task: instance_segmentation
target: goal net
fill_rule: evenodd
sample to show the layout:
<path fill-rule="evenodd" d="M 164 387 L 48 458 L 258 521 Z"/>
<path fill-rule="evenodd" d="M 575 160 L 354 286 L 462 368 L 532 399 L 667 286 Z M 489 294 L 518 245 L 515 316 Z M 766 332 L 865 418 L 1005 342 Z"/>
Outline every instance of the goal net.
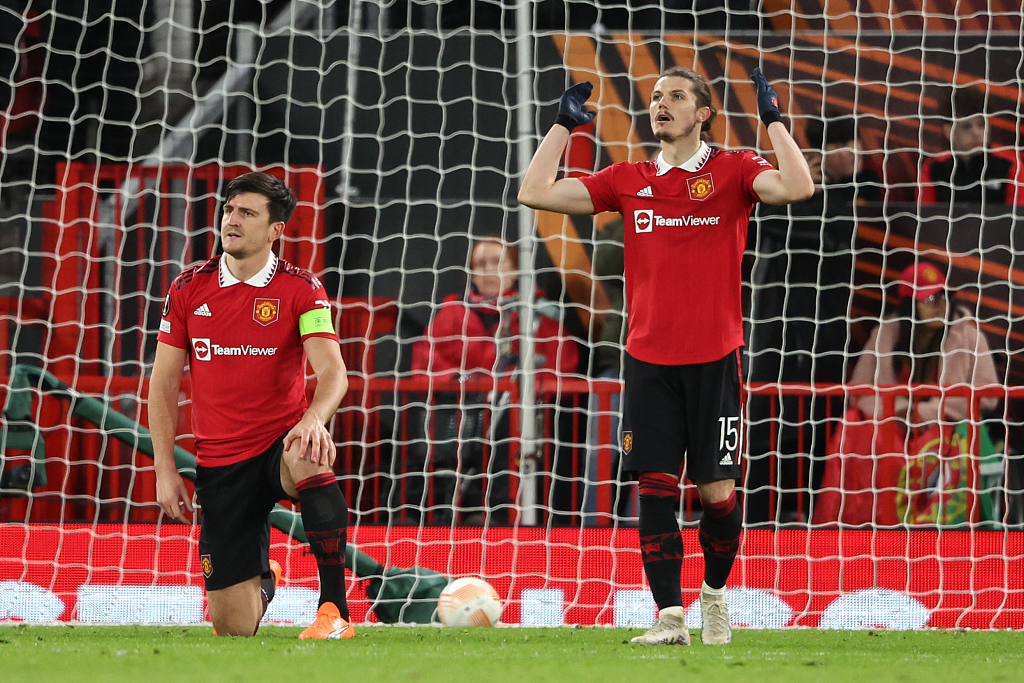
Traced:
<path fill-rule="evenodd" d="M 709 81 L 719 115 L 708 142 L 724 149 L 752 149 L 775 162 L 748 75 L 761 66 L 819 184 L 813 199 L 786 207 L 759 206 L 751 218 L 744 268 L 743 544 L 728 586 L 733 622 L 748 627 L 1024 628 L 1024 440 L 1020 237 L 1024 12 L 1014 0 L 930 0 L 901 10 L 882 0 L 791 0 L 334 2 L 0 2 L 0 439 L 0 621 L 205 622 L 197 526 L 168 523 L 157 506 L 145 400 L 164 294 L 177 272 L 218 253 L 219 214 L 227 181 L 253 168 L 279 175 L 296 191 L 300 205 L 277 249 L 281 258 L 314 272 L 329 290 L 351 388 L 330 426 L 338 447 L 337 475 L 350 507 L 350 543 L 382 565 L 486 578 L 506 601 L 502 621 L 536 626 L 575 624 L 649 625 L 656 614 L 637 551 L 635 484 L 620 469 L 621 371 L 629 319 L 623 302 L 622 233 L 634 226 L 617 215 L 571 216 L 528 211 L 515 201 L 520 179 L 568 84 L 591 81 L 595 121 L 576 130 L 565 155 L 565 174 L 587 175 L 616 162 L 653 160 L 660 148 L 649 126 L 648 102 L 659 73 L 673 66 L 693 67 Z M 274 623 L 308 623 L 315 616 L 318 583 L 291 503 L 274 515 L 271 555 L 285 566 L 283 586 L 266 617 Z M 686 548 L 682 579 L 689 624 L 697 625 L 703 562 L 697 536 L 701 500 L 684 477 L 677 508 Z M 349 589 L 355 620 L 380 621 L 380 599 L 357 562 Z M 177 443 L 179 468 L 192 473 L 191 385 L 185 376 Z M 488 247 L 514 272 L 494 301 L 486 293 Z M 940 293 L 949 301 L 939 337 L 926 335 L 921 313 Z"/>

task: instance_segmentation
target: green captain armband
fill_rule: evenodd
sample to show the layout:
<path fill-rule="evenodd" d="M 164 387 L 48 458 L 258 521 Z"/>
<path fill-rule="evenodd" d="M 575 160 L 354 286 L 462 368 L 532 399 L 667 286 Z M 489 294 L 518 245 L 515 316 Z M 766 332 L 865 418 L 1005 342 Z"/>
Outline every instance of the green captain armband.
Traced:
<path fill-rule="evenodd" d="M 328 309 L 314 309 L 301 315 L 299 319 L 299 331 L 301 337 L 311 334 L 319 333 L 334 334 L 335 331 L 331 317 L 331 311 Z"/>

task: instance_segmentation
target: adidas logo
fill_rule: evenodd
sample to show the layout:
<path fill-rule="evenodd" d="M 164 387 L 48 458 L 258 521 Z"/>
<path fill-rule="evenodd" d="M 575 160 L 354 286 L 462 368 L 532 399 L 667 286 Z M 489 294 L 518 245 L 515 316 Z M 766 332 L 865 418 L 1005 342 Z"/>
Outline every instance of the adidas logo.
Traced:
<path fill-rule="evenodd" d="M 212 317 L 212 314 L 207 304 L 204 303 L 194 311 L 194 315 L 208 317 Z"/>
<path fill-rule="evenodd" d="M 720 460 L 719 465 L 728 465 L 730 466 L 734 464 L 731 454 L 728 454 Z"/>
<path fill-rule="evenodd" d="M 641 197 L 653 197 L 653 192 L 651 186 L 647 186 L 637 192 L 636 196 Z"/>

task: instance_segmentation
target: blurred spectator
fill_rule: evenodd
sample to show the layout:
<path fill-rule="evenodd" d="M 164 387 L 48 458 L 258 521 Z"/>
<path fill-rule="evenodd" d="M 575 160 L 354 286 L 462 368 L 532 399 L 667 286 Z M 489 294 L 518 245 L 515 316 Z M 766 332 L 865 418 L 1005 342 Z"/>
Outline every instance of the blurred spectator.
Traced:
<path fill-rule="evenodd" d="M 958 524 L 970 519 L 968 507 L 972 452 L 985 460 L 998 459 L 983 423 L 979 427 L 979 442 L 975 447 L 968 443 L 968 398 L 951 396 L 896 396 L 893 415 L 884 414 L 885 399 L 875 393 L 858 396 L 830 443 L 830 455 L 814 515 L 814 523 L 841 522 L 847 524 Z M 944 387 L 988 387 L 999 384 L 987 340 L 968 310 L 949 299 L 944 275 L 935 265 L 923 262 L 908 267 L 901 273 L 898 287 L 900 302 L 895 315 L 885 318 L 871 335 L 853 370 L 850 385 L 879 387 L 929 385 Z M 980 496 L 980 519 L 992 520 L 992 497 Z M 988 412 L 997 407 L 999 398 L 980 398 L 981 410 Z"/>
<path fill-rule="evenodd" d="M 425 336 L 413 348 L 413 370 L 426 371 L 432 376 L 465 376 L 480 373 L 493 376 L 509 373 L 519 366 L 520 307 L 518 248 L 505 245 L 498 236 L 485 236 L 474 241 L 470 262 L 470 291 L 464 299 L 454 294 L 446 298 L 428 326 Z M 535 365 L 539 374 L 576 372 L 579 355 L 574 343 L 563 334 L 561 322 L 550 315 L 552 309 L 539 297 L 536 324 Z"/>
<path fill-rule="evenodd" d="M 977 204 L 1024 204 L 1024 174 L 1016 154 L 1009 150 L 989 150 L 988 145 L 988 123 L 985 110 L 985 94 L 972 86 L 955 89 L 950 100 L 943 102 L 940 112 L 944 136 L 949 141 L 951 152 L 924 162 L 920 180 L 919 195 L 922 204 L 972 203 Z"/>
<path fill-rule="evenodd" d="M 518 288 L 518 249 L 505 245 L 498 235 L 477 238 L 471 250 L 469 291 L 464 298 L 453 295 L 446 298 L 428 326 L 424 337 L 413 346 L 412 370 L 434 377 L 463 379 L 511 377 L 520 365 L 520 317 L 521 295 Z M 511 406 L 509 393 L 493 391 L 486 393 L 435 393 L 429 429 L 431 452 L 421 457 L 433 466 L 433 504 L 462 513 L 461 523 L 508 523 L 510 503 L 508 486 Z M 579 354 L 574 341 L 566 336 L 559 319 L 544 314 L 544 302 L 540 299 L 534 311 L 535 365 L 538 375 L 576 372 Z M 409 494 L 423 501 L 425 493 L 410 482 Z M 445 523 L 443 512 L 434 519 Z M 485 448 L 490 447 L 490 457 L 485 459 Z M 427 462 L 418 469 L 425 474 Z"/>
<path fill-rule="evenodd" d="M 823 118 L 814 118 L 808 121 L 805 132 L 809 150 L 805 153 L 812 175 L 821 188 L 807 204 L 812 205 L 820 201 L 823 207 L 822 215 L 843 215 L 843 210 L 854 203 L 877 202 L 882 199 L 880 175 L 872 163 L 866 163 L 861 141 L 858 135 L 856 117 L 828 107 Z M 829 206 L 836 207 L 829 211 Z"/>
<path fill-rule="evenodd" d="M 883 195 L 880 177 L 862 152 L 854 116 L 829 107 L 824 118 L 809 120 L 805 133 L 809 147 L 804 154 L 816 183 L 816 193 L 806 201 L 782 207 L 760 204 L 749 234 L 748 250 L 756 255 L 751 274 L 751 321 L 747 351 L 749 381 L 759 383 L 835 384 L 845 381 L 850 340 L 849 314 L 852 294 L 857 205 L 880 201 Z M 776 520 L 777 511 L 770 509 L 770 461 L 766 453 L 780 453 L 781 487 L 791 491 L 806 490 L 807 477 L 821 474 L 805 472 L 807 452 L 819 458 L 826 456 L 826 418 L 841 415 L 841 402 L 821 396 L 805 397 L 757 394 L 748 397 L 749 416 L 748 441 L 752 458 L 748 462 L 747 523 Z M 805 493 L 783 495 L 781 521 L 807 521 L 796 517 L 797 511 L 806 509 Z"/>
<path fill-rule="evenodd" d="M 875 385 L 936 384 L 943 386 L 967 385 L 977 387 L 998 384 L 994 363 L 986 339 L 967 309 L 949 300 L 943 273 L 931 263 L 923 262 L 903 270 L 898 287 L 900 303 L 894 316 L 883 321 L 872 333 L 853 370 L 850 383 Z M 896 415 L 910 427 L 919 427 L 941 419 L 955 422 L 968 417 L 967 399 L 963 397 L 935 397 L 918 399 L 912 406 L 908 397 L 897 397 L 895 405 Z M 859 397 L 857 405 L 868 416 L 881 417 L 881 401 L 875 394 Z M 980 400 L 984 409 L 996 407 L 999 399 L 987 398 Z"/>

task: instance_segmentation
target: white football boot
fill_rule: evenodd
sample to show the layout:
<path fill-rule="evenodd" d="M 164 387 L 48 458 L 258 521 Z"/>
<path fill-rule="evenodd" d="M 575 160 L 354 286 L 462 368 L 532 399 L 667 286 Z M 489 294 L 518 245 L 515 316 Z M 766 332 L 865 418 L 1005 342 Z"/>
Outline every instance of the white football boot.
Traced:
<path fill-rule="evenodd" d="M 724 588 L 717 591 L 709 587 L 706 583 L 702 583 L 700 598 L 702 619 L 701 640 L 704 645 L 725 645 L 731 641 L 732 632 L 726 595 Z"/>
<path fill-rule="evenodd" d="M 690 635 L 685 623 L 685 609 L 681 606 L 675 606 L 660 610 L 658 618 L 650 629 L 643 634 L 631 639 L 632 643 L 656 645 L 660 644 L 671 645 L 690 645 Z"/>

